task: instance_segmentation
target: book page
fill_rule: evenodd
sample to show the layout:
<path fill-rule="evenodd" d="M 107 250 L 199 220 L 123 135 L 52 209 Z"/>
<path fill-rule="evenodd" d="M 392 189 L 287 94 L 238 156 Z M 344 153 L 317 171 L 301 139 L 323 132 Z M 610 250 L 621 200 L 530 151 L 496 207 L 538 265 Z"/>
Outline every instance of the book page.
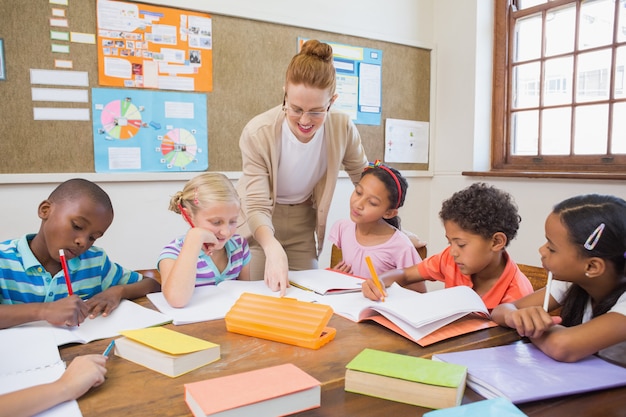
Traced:
<path fill-rule="evenodd" d="M 87 343 L 96 340 L 118 336 L 120 331 L 154 326 L 164 324 L 170 322 L 172 318 L 162 313 L 142 306 L 129 300 L 122 300 L 116 309 L 109 315 L 105 317 L 101 315 L 93 319 L 87 318 L 80 326 L 72 327 L 66 327 L 54 326 L 44 321 L 39 321 L 26 324 L 24 327 L 41 328 L 51 328 L 58 346 L 70 343 Z"/>
<path fill-rule="evenodd" d="M 323 269 L 317 269 L 315 270 L 289 271 L 289 280 L 291 284 L 318 293 L 316 294 L 327 295 L 335 294 L 339 292 L 361 292 L 361 286 L 364 281 L 364 279 L 335 271 Z"/>

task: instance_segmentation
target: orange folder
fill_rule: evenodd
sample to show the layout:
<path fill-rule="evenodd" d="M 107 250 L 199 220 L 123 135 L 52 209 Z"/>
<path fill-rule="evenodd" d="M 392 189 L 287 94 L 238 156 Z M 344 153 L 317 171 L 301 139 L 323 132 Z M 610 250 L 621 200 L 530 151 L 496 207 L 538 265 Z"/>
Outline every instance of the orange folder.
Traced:
<path fill-rule="evenodd" d="M 312 349 L 317 349 L 334 339 L 337 330 L 326 326 L 333 312 L 331 306 L 306 302 L 288 298 L 281 298 L 244 292 L 225 316 L 226 327 L 228 331 Z"/>

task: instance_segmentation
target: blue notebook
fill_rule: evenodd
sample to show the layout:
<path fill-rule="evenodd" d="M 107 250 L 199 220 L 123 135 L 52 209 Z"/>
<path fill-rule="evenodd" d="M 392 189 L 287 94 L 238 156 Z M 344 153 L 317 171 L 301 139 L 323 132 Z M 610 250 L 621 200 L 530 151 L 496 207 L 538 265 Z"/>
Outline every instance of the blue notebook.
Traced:
<path fill-rule="evenodd" d="M 504 397 L 514 403 L 520 403 L 617 387 L 626 386 L 626 368 L 610 363 L 592 355 L 574 363 L 559 362 L 549 357 L 530 343 L 514 343 L 516 344 L 458 352 L 435 354 L 432 359 L 466 366 L 468 369 L 467 386 L 486 398 Z"/>
<path fill-rule="evenodd" d="M 512 403 L 508 400 L 499 397 L 493 399 L 485 400 L 449 408 L 441 409 L 428 412 L 423 415 L 425 417 L 516 417 L 527 416 Z"/>

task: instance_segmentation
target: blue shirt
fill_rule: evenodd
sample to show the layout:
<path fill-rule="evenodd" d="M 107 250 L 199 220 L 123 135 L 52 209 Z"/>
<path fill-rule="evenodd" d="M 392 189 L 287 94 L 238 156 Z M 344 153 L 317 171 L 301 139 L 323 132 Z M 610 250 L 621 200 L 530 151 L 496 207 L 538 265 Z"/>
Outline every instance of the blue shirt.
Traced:
<path fill-rule="evenodd" d="M 228 258 L 228 263 L 224 270 L 220 272 L 214 263 L 212 259 L 203 252 L 201 252 L 197 262 L 196 282 L 195 286 L 199 286 L 213 284 L 217 284 L 225 280 L 234 280 L 238 278 L 242 268 L 250 262 L 251 256 L 246 239 L 235 233 L 226 243 L 224 247 Z M 177 259 L 184 243 L 184 237 L 179 237 L 164 247 L 158 259 L 157 264 L 163 259 Z"/>
<path fill-rule="evenodd" d="M 30 234 L 17 239 L 10 240 L 0 243 L 0 303 L 5 304 L 14 304 L 40 302 L 51 302 L 68 296 L 68 290 L 62 270 L 53 276 L 44 268 L 31 251 L 28 243 L 36 235 Z M 73 292 L 83 299 L 87 299 L 113 286 L 133 283 L 139 281 L 144 277 L 136 272 L 124 268 L 110 260 L 104 251 L 100 248 L 92 246 L 89 250 L 77 257 L 68 260 L 68 268 L 71 279 Z"/>

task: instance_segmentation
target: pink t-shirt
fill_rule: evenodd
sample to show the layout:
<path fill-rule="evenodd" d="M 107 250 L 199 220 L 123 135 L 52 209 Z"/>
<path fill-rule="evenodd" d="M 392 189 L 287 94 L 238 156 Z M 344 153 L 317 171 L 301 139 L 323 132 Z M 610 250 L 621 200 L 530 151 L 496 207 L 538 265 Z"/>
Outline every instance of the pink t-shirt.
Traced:
<path fill-rule="evenodd" d="M 516 263 L 512 261 L 507 252 L 505 250 L 504 254 L 506 261 L 505 269 L 497 282 L 489 291 L 482 296 L 483 301 L 489 310 L 502 303 L 512 302 L 534 291 L 529 280 L 520 270 Z M 463 285 L 473 288 L 473 283 L 470 276 L 461 273 L 453 258 L 450 254 L 450 248 L 449 246 L 440 253 L 431 256 L 424 260 L 418 267 L 419 274 L 426 279 L 444 282 L 446 288 Z"/>
<path fill-rule="evenodd" d="M 342 250 L 342 256 L 344 261 L 352 267 L 352 274 L 364 278 L 370 278 L 370 274 L 369 269 L 365 261 L 365 256 L 370 256 L 375 269 L 379 275 L 389 270 L 405 268 L 420 263 L 421 259 L 415 248 L 410 240 L 405 234 L 398 230 L 385 242 L 381 244 L 372 246 L 364 246 L 359 243 L 356 238 L 356 224 L 349 219 L 343 219 L 336 222 L 332 227 L 329 234 L 330 241 Z"/>

